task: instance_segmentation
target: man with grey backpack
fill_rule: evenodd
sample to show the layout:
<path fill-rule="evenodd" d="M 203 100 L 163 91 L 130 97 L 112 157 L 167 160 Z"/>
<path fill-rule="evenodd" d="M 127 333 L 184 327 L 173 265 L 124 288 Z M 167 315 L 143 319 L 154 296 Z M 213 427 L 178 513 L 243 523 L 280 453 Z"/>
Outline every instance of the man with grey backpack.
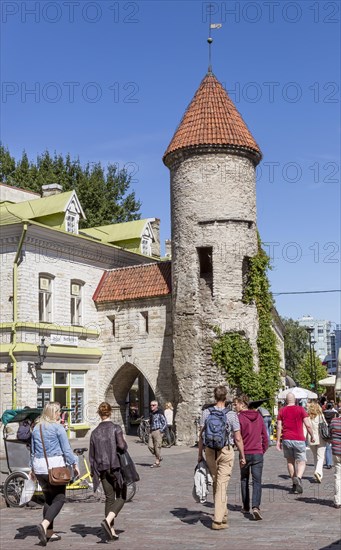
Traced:
<path fill-rule="evenodd" d="M 213 479 L 214 513 L 214 517 L 211 528 L 215 530 L 224 529 L 228 527 L 227 522 L 227 488 L 229 483 L 234 462 L 234 445 L 235 443 L 239 451 L 240 464 L 245 465 L 245 459 L 242 438 L 240 432 L 240 425 L 236 413 L 227 409 L 225 405 L 226 401 L 232 399 L 227 397 L 227 391 L 225 386 L 217 386 L 214 391 L 215 405 L 206 409 L 202 412 L 198 454 L 198 462 L 202 461 L 204 448 L 205 450 L 206 462 Z"/>

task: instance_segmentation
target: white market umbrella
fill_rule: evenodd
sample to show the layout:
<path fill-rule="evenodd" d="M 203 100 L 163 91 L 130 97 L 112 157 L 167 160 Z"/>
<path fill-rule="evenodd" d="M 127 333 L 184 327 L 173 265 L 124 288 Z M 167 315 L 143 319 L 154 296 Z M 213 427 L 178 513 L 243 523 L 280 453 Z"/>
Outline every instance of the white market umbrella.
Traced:
<path fill-rule="evenodd" d="M 288 393 L 293 393 L 296 399 L 317 399 L 317 394 L 307 389 L 306 389 L 299 387 L 295 387 L 280 391 L 278 395 L 278 399 L 285 399 Z"/>
<path fill-rule="evenodd" d="M 335 392 L 340 392 L 341 390 L 341 349 L 340 347 L 338 354 L 338 360 L 336 376 L 335 383 Z"/>
<path fill-rule="evenodd" d="M 323 379 L 318 381 L 318 384 L 322 386 L 334 386 L 336 381 L 336 377 L 334 374 Z"/>

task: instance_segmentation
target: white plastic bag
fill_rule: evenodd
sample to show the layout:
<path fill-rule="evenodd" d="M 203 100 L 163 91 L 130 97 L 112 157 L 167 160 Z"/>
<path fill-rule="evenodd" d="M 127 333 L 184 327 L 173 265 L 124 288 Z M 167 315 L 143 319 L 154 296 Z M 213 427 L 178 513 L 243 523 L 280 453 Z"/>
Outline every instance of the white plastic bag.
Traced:
<path fill-rule="evenodd" d="M 26 479 L 28 480 L 25 480 L 23 489 L 21 494 L 19 506 L 22 506 L 30 501 L 35 491 L 35 483 L 36 482 L 31 479 Z"/>

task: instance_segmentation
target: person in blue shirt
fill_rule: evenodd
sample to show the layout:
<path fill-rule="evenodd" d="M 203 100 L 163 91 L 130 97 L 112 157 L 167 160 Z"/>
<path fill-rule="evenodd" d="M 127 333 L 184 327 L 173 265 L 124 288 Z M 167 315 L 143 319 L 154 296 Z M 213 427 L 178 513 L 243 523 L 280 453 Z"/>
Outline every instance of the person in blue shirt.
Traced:
<path fill-rule="evenodd" d="M 38 537 L 43 546 L 46 546 L 48 540 L 52 541 L 61 539 L 61 537 L 55 533 L 53 528 L 54 520 L 61 510 L 65 502 L 65 497 L 66 485 L 51 485 L 49 482 L 48 469 L 68 465 L 72 466 L 75 476 L 80 475 L 76 457 L 74 456 L 71 448 L 64 428 L 60 423 L 61 407 L 59 402 L 51 402 L 46 404 L 41 415 L 37 420 L 32 434 L 31 443 L 31 469 L 30 476 L 32 480 L 37 479 L 41 487 L 45 499 L 45 503 L 43 509 L 43 521 L 37 527 L 38 533 Z M 40 430 L 41 426 L 48 461 L 47 465 L 44 453 Z"/>
<path fill-rule="evenodd" d="M 154 400 L 150 404 L 150 431 L 148 443 L 148 448 L 155 457 L 155 463 L 151 465 L 151 469 L 152 468 L 160 467 L 161 457 L 162 440 L 164 432 L 167 428 L 167 422 L 165 417 L 163 413 L 159 408 L 158 402 Z"/>

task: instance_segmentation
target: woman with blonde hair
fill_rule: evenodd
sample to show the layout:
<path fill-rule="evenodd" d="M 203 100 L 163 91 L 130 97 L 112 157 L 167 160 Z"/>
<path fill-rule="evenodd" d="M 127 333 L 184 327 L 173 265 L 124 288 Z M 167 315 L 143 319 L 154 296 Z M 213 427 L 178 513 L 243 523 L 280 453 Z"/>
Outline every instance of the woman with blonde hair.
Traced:
<path fill-rule="evenodd" d="M 319 404 L 315 401 L 308 404 L 307 411 L 309 415 L 313 432 L 314 440 L 312 440 L 308 434 L 308 444 L 313 454 L 314 464 L 315 469 L 314 473 L 314 477 L 317 482 L 321 483 L 323 476 L 323 466 L 325 454 L 326 446 L 326 442 L 320 437 L 319 430 L 319 423 L 324 421 L 323 412 Z"/>
<path fill-rule="evenodd" d="M 114 521 L 126 501 L 127 487 L 124 481 L 121 473 L 119 459 L 116 452 L 127 450 L 127 445 L 121 427 L 111 421 L 112 408 L 110 404 L 106 402 L 102 402 L 99 406 L 97 412 L 101 420 L 100 424 L 95 428 L 91 435 L 89 457 L 94 486 L 92 490 L 96 491 L 101 480 L 106 499 L 105 504 L 105 518 L 101 523 L 102 527 L 110 540 L 116 540 L 119 538 L 114 529 Z"/>
<path fill-rule="evenodd" d="M 31 470 L 30 475 L 31 479 L 37 479 L 41 487 L 45 499 L 45 503 L 43 509 L 43 521 L 37 527 L 39 540 L 45 547 L 48 541 L 60 540 L 62 538 L 55 533 L 53 528 L 54 520 L 61 510 L 65 502 L 66 485 L 51 485 L 49 481 L 48 469 L 72 464 L 75 475 L 79 475 L 79 471 L 76 458 L 73 454 L 64 428 L 60 423 L 61 408 L 59 402 L 50 402 L 45 405 L 42 414 L 37 420 L 32 433 L 31 444 Z M 44 443 L 47 458 L 47 462 L 45 457 L 43 443 Z"/>
<path fill-rule="evenodd" d="M 164 411 L 164 415 L 166 419 L 167 425 L 167 427 L 165 431 L 165 434 L 167 441 L 168 446 L 170 447 L 172 442 L 171 441 L 171 436 L 170 431 L 172 430 L 173 426 L 173 406 L 171 402 L 166 402 L 165 405 Z"/>

